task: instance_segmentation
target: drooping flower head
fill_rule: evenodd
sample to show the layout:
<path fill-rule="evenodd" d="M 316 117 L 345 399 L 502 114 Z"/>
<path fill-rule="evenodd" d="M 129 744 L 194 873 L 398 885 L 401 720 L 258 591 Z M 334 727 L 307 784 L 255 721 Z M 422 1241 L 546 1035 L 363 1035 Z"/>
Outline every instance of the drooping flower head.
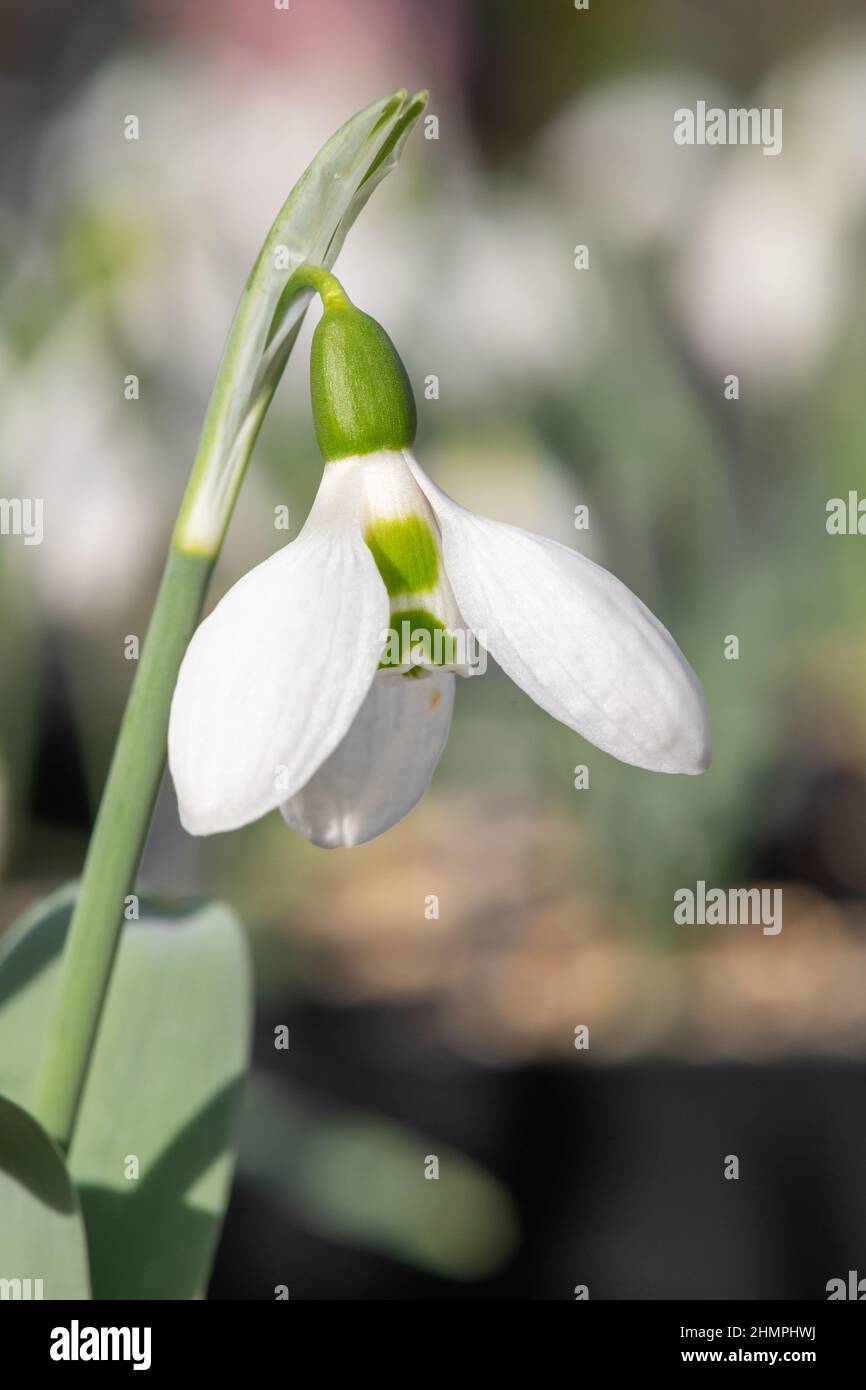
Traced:
<path fill-rule="evenodd" d="M 314 504 L 299 537 L 239 580 L 195 633 L 181 668 L 171 710 L 169 758 L 184 826 L 195 835 L 236 829 L 279 807 L 287 823 L 315 843 L 329 847 L 362 844 L 398 822 L 422 797 L 448 738 L 456 678 L 483 672 L 488 655 L 545 710 L 605 751 L 635 766 L 668 773 L 699 773 L 709 762 L 709 721 L 699 681 L 668 631 L 617 578 L 570 548 L 465 510 L 438 488 L 413 457 L 416 413 L 410 382 L 395 347 L 379 324 L 353 306 L 334 277 L 316 271 L 324 308 L 311 345 L 311 390 L 314 420 L 325 468 Z"/>

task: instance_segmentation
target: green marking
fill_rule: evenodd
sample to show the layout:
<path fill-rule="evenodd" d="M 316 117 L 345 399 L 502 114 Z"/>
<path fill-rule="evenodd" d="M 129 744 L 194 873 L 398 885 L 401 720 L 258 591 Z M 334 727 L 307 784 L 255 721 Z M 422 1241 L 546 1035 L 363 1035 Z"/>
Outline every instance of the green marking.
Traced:
<path fill-rule="evenodd" d="M 441 620 L 425 609 L 404 609 L 391 614 L 389 635 L 379 665 L 381 670 L 402 666 L 410 662 L 419 663 L 424 666 L 449 666 L 456 663 L 456 639 L 447 630 Z"/>
<path fill-rule="evenodd" d="M 373 555 L 389 595 L 393 596 L 403 593 L 422 593 L 435 587 L 439 571 L 439 548 L 430 526 L 424 518 L 416 514 L 411 514 L 404 518 L 378 520 L 371 525 L 364 538 Z"/>

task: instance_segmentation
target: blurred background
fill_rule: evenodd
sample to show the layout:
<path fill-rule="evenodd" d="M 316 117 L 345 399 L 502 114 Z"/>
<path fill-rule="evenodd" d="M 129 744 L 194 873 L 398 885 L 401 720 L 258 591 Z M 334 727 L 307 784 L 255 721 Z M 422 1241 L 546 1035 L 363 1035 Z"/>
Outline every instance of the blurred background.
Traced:
<path fill-rule="evenodd" d="M 403 824 L 362 850 L 324 852 L 291 835 L 276 814 L 240 833 L 196 842 L 180 831 L 172 788 L 163 788 L 141 880 L 159 893 L 221 895 L 248 924 L 256 963 L 259 1020 L 237 1180 L 210 1292 L 213 1298 L 387 1299 L 572 1299 L 579 1284 L 594 1298 L 824 1298 L 827 1279 L 866 1268 L 866 858 L 865 539 L 826 533 L 826 503 L 866 484 L 866 17 L 856 0 L 619 0 L 578 13 L 570 0 L 295 0 L 282 12 L 268 0 L 97 0 L 30 6 L 0 6 L 0 496 L 45 499 L 44 544 L 0 544 L 0 928 L 51 887 L 78 873 L 132 673 L 124 638 L 143 632 L 225 335 L 246 274 L 284 196 L 322 142 L 353 110 L 396 86 L 429 87 L 438 128 L 420 129 L 354 229 L 337 268 L 354 300 L 385 324 L 406 359 L 418 394 L 422 464 L 467 506 L 580 547 L 621 576 L 669 626 L 702 678 L 711 709 L 716 761 L 702 779 L 664 778 L 618 764 L 551 720 L 497 672 L 460 685 L 452 735 L 428 796 Z M 213 586 L 212 601 L 287 538 L 273 528 L 274 506 L 288 504 L 296 535 L 320 477 L 306 385 L 312 311 L 260 440 Z M 672 113 L 701 99 L 720 106 L 782 107 L 783 152 L 674 145 Z M 783 927 L 674 925 L 673 893 L 696 885 L 783 888 Z M 123 138 L 127 115 L 139 116 L 140 139 Z M 290 1050 L 274 1050 L 277 1026 L 290 1028 Z M 574 530 L 577 506 L 589 507 L 589 531 Z M 739 1181 L 723 1178 L 730 1154 L 740 1157 Z M 739 400 L 724 398 L 728 374 L 739 376 Z"/>

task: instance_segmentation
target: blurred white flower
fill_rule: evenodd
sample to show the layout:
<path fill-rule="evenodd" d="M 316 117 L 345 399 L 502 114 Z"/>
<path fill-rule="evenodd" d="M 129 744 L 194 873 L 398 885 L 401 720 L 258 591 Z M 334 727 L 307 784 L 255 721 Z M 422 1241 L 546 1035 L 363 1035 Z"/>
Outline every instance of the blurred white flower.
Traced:
<path fill-rule="evenodd" d="M 673 141 L 673 113 L 699 96 L 714 99 L 716 82 L 690 73 L 681 75 L 628 77 L 597 85 L 569 105 L 551 124 L 540 146 L 538 167 L 559 203 L 569 209 L 577 240 L 587 240 L 593 231 L 603 237 L 606 250 L 617 249 L 631 255 L 676 235 L 712 173 L 714 151 L 701 146 L 679 147 Z"/>
<path fill-rule="evenodd" d="M 438 274 L 430 277 L 427 303 L 430 344 L 451 391 L 458 396 L 515 389 L 526 394 L 574 380 L 593 362 L 606 336 L 605 298 L 600 275 L 573 269 L 573 241 L 568 230 L 556 224 L 533 193 L 502 190 L 492 195 L 473 191 L 465 201 L 448 199 L 441 215 Z"/>
<path fill-rule="evenodd" d="M 725 157 L 723 170 L 692 224 L 685 228 L 672 273 L 672 293 L 684 327 L 707 369 L 721 376 L 731 373 L 750 378 L 749 389 L 772 391 L 792 389 L 810 374 L 828 343 L 835 324 L 840 290 L 836 244 L 823 209 L 812 199 L 808 187 L 790 177 L 780 160 L 771 168 L 751 150 L 735 150 Z"/>
<path fill-rule="evenodd" d="M 212 61 L 163 54 L 153 59 L 116 59 L 104 67 L 48 131 L 33 180 L 42 197 L 41 221 L 60 232 L 71 211 L 110 209 L 128 228 L 126 257 L 112 290 L 112 307 L 141 361 L 158 367 L 191 393 L 198 416 L 206 403 L 233 310 L 264 235 L 289 190 L 336 121 L 326 90 L 287 93 L 278 73 L 248 69 L 229 74 Z M 124 139 L 124 115 L 138 116 L 140 139 Z"/>
<path fill-rule="evenodd" d="M 862 215 L 866 201 L 866 143 L 861 136 L 866 126 L 866 36 L 862 28 L 848 35 L 844 44 L 835 41 L 824 47 L 812 49 L 781 65 L 771 74 L 761 101 L 784 105 L 786 163 L 796 166 L 797 177 L 810 200 L 817 205 L 830 223 L 843 224 Z"/>
<path fill-rule="evenodd" d="M 108 355 L 85 310 L 69 314 L 34 359 L 14 366 L 6 362 L 3 480 L 4 494 L 43 500 L 44 536 L 40 546 L 14 548 L 15 561 L 36 585 L 43 607 L 72 624 L 95 624 L 130 603 L 138 593 L 160 535 L 166 532 L 165 507 L 170 504 L 153 463 L 153 449 L 140 422 L 140 403 L 124 400 L 124 375 Z"/>
<path fill-rule="evenodd" d="M 846 264 L 845 230 L 866 202 L 866 153 L 853 134 L 866 122 L 866 48 L 860 40 L 779 65 L 749 97 L 723 92 L 715 79 L 696 73 L 621 78 L 598 86 L 572 104 L 554 121 L 540 147 L 539 165 L 558 201 L 589 240 L 594 232 L 603 252 L 634 256 L 653 249 L 669 255 L 667 284 L 684 331 L 706 369 L 719 377 L 732 373 L 750 378 L 749 389 L 770 394 L 796 390 L 818 366 L 837 326 Z M 692 108 L 698 98 L 718 107 L 783 107 L 784 119 L 782 158 L 767 162 L 752 147 L 682 146 L 673 141 L 673 116 L 678 107 Z"/>

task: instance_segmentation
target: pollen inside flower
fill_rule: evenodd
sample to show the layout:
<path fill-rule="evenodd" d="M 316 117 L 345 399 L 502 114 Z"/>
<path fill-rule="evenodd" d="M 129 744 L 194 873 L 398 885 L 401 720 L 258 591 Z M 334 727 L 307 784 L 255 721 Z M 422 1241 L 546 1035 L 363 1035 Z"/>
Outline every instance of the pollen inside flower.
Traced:
<path fill-rule="evenodd" d="M 380 574 L 389 594 L 420 593 L 434 588 L 438 580 L 439 568 L 439 550 L 437 542 L 426 519 L 414 512 L 403 517 L 375 520 L 366 531 L 364 538 L 375 559 Z"/>

